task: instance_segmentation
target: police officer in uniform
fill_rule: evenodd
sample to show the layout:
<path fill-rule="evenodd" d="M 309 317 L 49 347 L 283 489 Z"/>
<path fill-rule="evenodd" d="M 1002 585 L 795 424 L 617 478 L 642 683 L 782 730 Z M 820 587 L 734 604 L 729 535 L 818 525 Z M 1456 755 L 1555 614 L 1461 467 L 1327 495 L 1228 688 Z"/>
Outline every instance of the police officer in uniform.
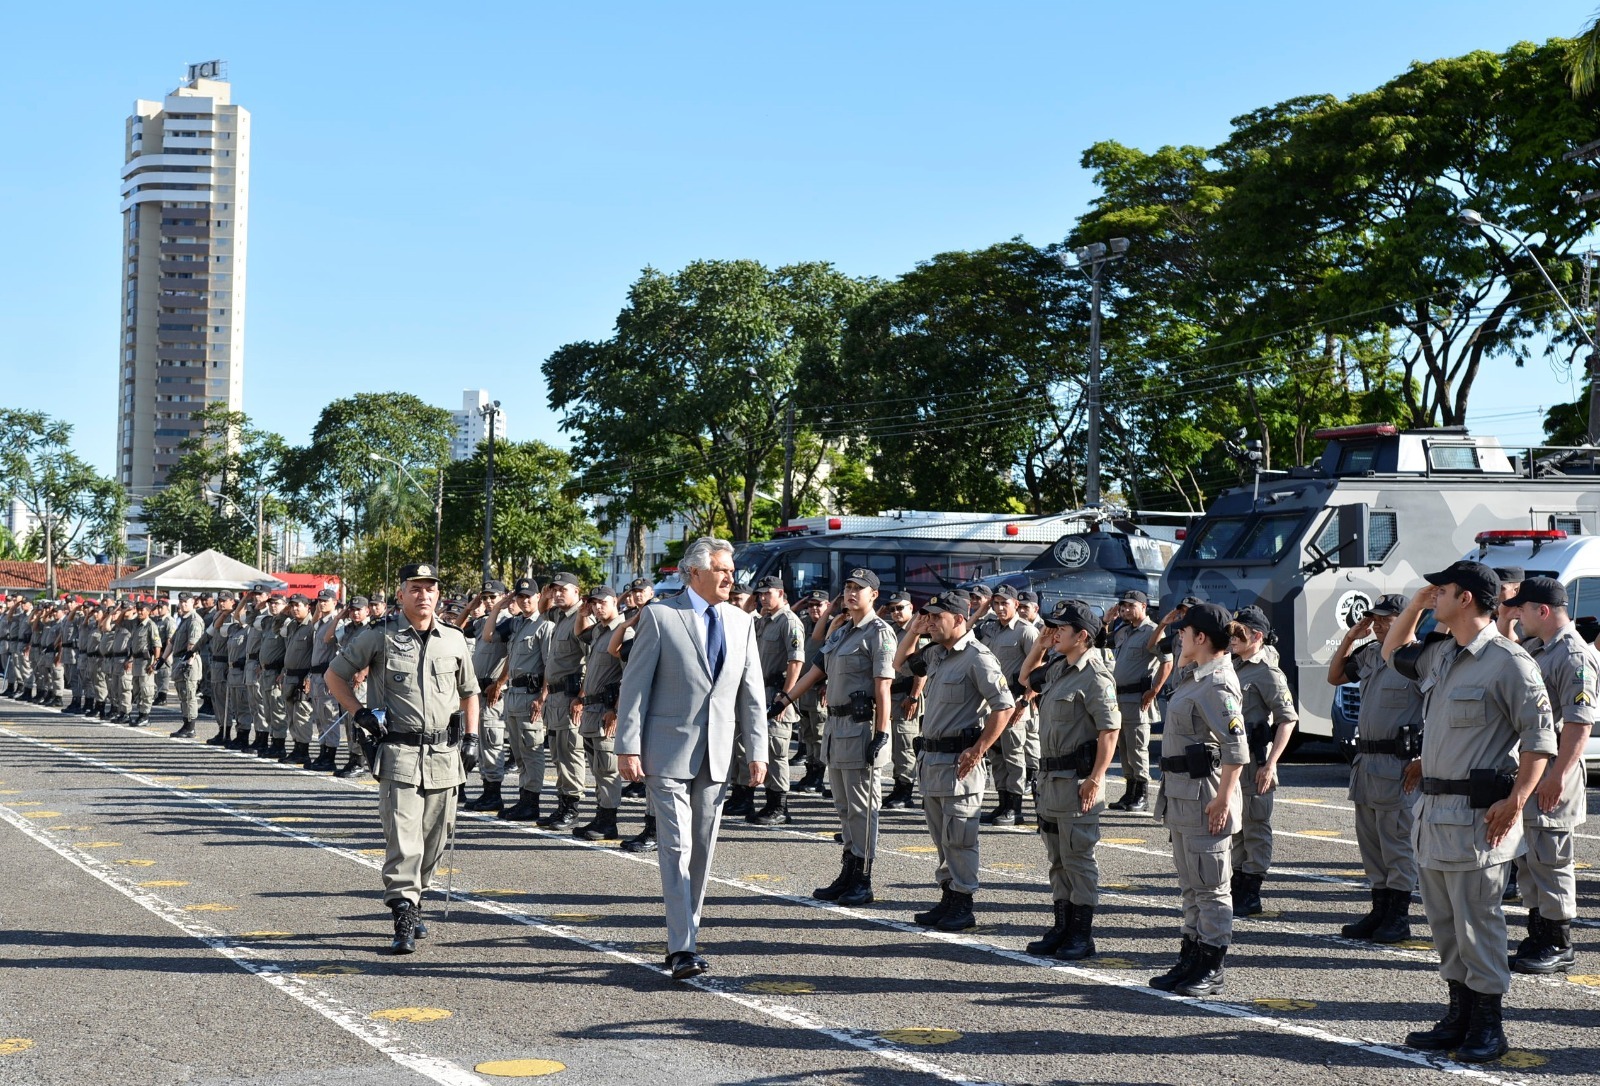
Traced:
<path fill-rule="evenodd" d="M 1149 752 L 1152 725 L 1160 718 L 1155 701 L 1172 668 L 1172 658 L 1160 641 L 1152 649 L 1152 636 L 1158 628 L 1148 615 L 1148 596 L 1140 590 L 1126 590 L 1112 611 L 1113 626 L 1112 645 L 1114 652 L 1118 703 L 1123 717 L 1119 734 L 1120 760 L 1125 780 L 1125 790 L 1121 798 L 1109 806 L 1115 811 L 1140 812 L 1148 810 L 1147 792 L 1150 781 Z"/>
<path fill-rule="evenodd" d="M 1175 624 L 1181 649 L 1179 668 L 1187 668 L 1168 704 L 1161 751 L 1162 780 L 1155 811 L 1168 828 L 1184 908 L 1179 959 L 1172 969 L 1150 981 L 1151 987 L 1190 996 L 1205 996 L 1221 990 L 1225 982 L 1224 958 L 1231 943 L 1233 914 L 1230 892 L 1230 842 L 1241 823 L 1240 774 L 1249 757 L 1241 712 L 1241 690 L 1227 653 L 1229 614 L 1216 604 L 1196 603 Z"/>
<path fill-rule="evenodd" d="M 155 675 L 160 647 L 159 632 L 150 616 L 152 608 L 150 601 L 141 599 L 136 606 L 129 647 L 131 657 L 128 672 L 131 679 L 131 710 L 126 723 L 137 728 L 148 723 L 155 690 Z"/>
<path fill-rule="evenodd" d="M 1569 615 L 1567 590 L 1557 579 L 1533 576 L 1522 582 L 1516 595 L 1504 605 L 1519 611 L 1523 632 L 1532 639 L 1525 644 L 1538 665 L 1557 721 L 1558 750 L 1522 814 L 1527 853 L 1515 860 L 1524 899 L 1529 906 L 1528 933 L 1510 963 L 1513 971 L 1538 975 L 1569 971 L 1576 962 L 1569 929 L 1577 911 L 1574 846 L 1574 830 L 1586 821 L 1585 771 L 1583 756 L 1600 705 L 1600 656 L 1579 634 Z"/>
<path fill-rule="evenodd" d="M 200 659 L 205 649 L 207 639 L 203 621 L 195 608 L 191 593 L 183 592 L 178 595 L 178 621 L 165 650 L 164 658 L 169 661 L 182 721 L 180 728 L 172 734 L 173 738 L 193 738 L 195 726 L 199 717 Z"/>
<path fill-rule="evenodd" d="M 791 788 L 792 792 L 827 792 L 826 773 L 827 768 L 822 751 L 822 740 L 826 716 L 825 694 L 820 685 L 806 691 L 793 706 L 798 717 L 797 727 L 807 769 L 801 780 Z M 825 590 L 818 589 L 807 593 L 801 601 L 797 614 L 805 631 L 809 654 L 812 646 L 820 646 L 822 638 L 817 630 L 831 599 Z"/>
<path fill-rule="evenodd" d="M 580 639 L 582 606 L 578 578 L 570 572 L 561 572 L 552 577 L 550 588 L 552 605 L 549 615 L 551 622 L 545 647 L 544 665 L 547 693 L 543 708 L 550 757 L 555 766 L 557 782 L 557 809 L 537 822 L 542 828 L 565 830 L 575 827 L 584 788 L 585 758 L 574 704 L 581 689 L 586 646 Z"/>
<path fill-rule="evenodd" d="M 1498 631 L 1493 620 L 1501 588 L 1495 571 L 1478 562 L 1462 561 L 1425 578 L 1430 585 L 1416 593 L 1390 629 L 1383 649 L 1393 668 L 1419 681 L 1425 706 L 1421 766 L 1423 795 L 1415 818 L 1414 837 L 1423 903 L 1449 993 L 1448 1011 L 1432 1029 L 1411 1032 L 1405 1043 L 1426 1050 L 1453 1050 L 1458 1061 L 1483 1062 L 1499 1058 L 1508 1048 L 1501 1021 L 1503 996 L 1510 986 L 1506 925 L 1501 899 L 1512 860 L 1525 851 L 1522 815 L 1557 745 L 1551 706 L 1539 668 L 1528 653 Z M 1423 644 L 1413 640 L 1423 613 L 1429 608 L 1450 634 Z"/>
<path fill-rule="evenodd" d="M 759 608 L 754 627 L 768 703 L 781 691 L 794 687 L 799 679 L 806 657 L 806 632 L 800 619 L 789 607 L 780 576 L 770 576 L 759 579 L 755 586 L 755 597 Z M 787 801 L 790 784 L 790 750 L 793 726 L 800 718 L 791 704 L 768 720 L 768 748 L 765 760 L 769 768 L 765 781 L 766 803 L 759 811 L 751 810 L 746 820 L 761 825 L 777 825 L 790 823 Z M 735 770 L 741 769 L 738 746 L 736 739 Z"/>
<path fill-rule="evenodd" d="M 1084 601 L 1065 600 L 1044 619 L 1047 629 L 1022 666 L 1029 686 L 1038 693 L 1041 758 L 1037 789 L 1040 831 L 1048 854 L 1055 921 L 1042 937 L 1027 946 L 1030 953 L 1066 960 L 1082 960 L 1096 953 L 1092 932 L 1098 900 L 1099 871 L 1094 852 L 1100 836 L 1100 815 L 1105 805 L 1105 781 L 1125 716 L 1119 707 L 1113 668 L 1094 647 L 1103 627 L 1101 621 Z M 1046 651 L 1053 651 L 1054 661 L 1045 666 Z"/>
<path fill-rule="evenodd" d="M 227 629 L 226 647 L 228 667 L 227 707 L 232 720 L 235 737 L 231 747 L 242 752 L 252 750 L 253 698 L 250 692 L 250 678 L 255 664 L 248 659 L 253 617 L 253 607 L 247 597 L 231 614 Z M 263 729 L 259 734 L 259 744 L 264 747 L 268 740 Z"/>
<path fill-rule="evenodd" d="M 583 603 L 589 620 L 580 637 L 587 651 L 580 696 L 575 705 L 581 715 L 579 731 L 589 771 L 595 780 L 596 818 L 588 824 L 573 830 L 574 836 L 590 841 L 611 840 L 618 836 L 617 821 L 620 809 L 622 786 L 614 745 L 616 729 L 616 703 L 622 672 L 622 662 L 608 653 L 612 634 L 624 623 L 617 610 L 615 593 L 609 586 L 601 585 L 588 592 Z"/>
<path fill-rule="evenodd" d="M 1241 689 L 1242 712 L 1250 758 L 1240 776 L 1243 805 L 1240 831 L 1234 836 L 1232 850 L 1232 901 L 1235 917 L 1245 917 L 1263 912 L 1260 896 L 1262 881 L 1270 869 L 1273 847 L 1272 820 L 1277 783 L 1277 766 L 1290 741 L 1298 717 L 1286 678 L 1280 668 L 1269 622 L 1260 608 L 1248 607 L 1238 611 L 1228 629 L 1234 667 Z"/>
<path fill-rule="evenodd" d="M 503 583 L 491 580 L 478 598 L 485 614 L 472 616 L 464 629 L 471 644 L 474 672 L 480 688 L 479 771 L 483 786 L 479 797 L 467 805 L 467 810 L 498 813 L 504 807 L 502 793 L 506 761 L 506 736 L 502 702 L 506 673 L 506 637 L 490 637 L 494 623 L 509 625 L 511 619 L 500 617 L 502 609 L 511 598 Z M 519 581 L 518 586 L 532 582 Z"/>
<path fill-rule="evenodd" d="M 546 758 L 544 746 L 545 652 L 549 623 L 542 620 L 538 610 L 539 586 L 532 580 L 518 581 L 509 606 L 512 614 L 506 627 L 498 624 L 498 612 L 490 612 L 489 636 L 506 641 L 507 656 L 503 714 L 509 746 L 516 760 L 519 776 L 519 802 L 500 811 L 498 818 L 513 821 L 536 821 L 539 817 Z"/>
<path fill-rule="evenodd" d="M 318 757 L 310 768 L 315 771 L 331 772 L 336 770 L 341 729 L 333 727 L 338 716 L 337 704 L 328 692 L 325 680 L 325 673 L 336 652 L 336 638 L 339 621 L 337 606 L 338 594 L 332 589 L 322 589 L 317 595 L 312 616 L 312 644 L 309 677 L 311 712 L 311 726 L 321 745 Z"/>
<path fill-rule="evenodd" d="M 821 659 L 790 689 L 773 698 L 772 713 L 779 713 L 825 677 L 829 693 L 828 717 L 822 745 L 844 844 L 841 872 L 831 884 L 813 891 L 813 897 L 851 907 L 872 903 L 871 868 L 876 849 L 881 798 L 878 773 L 887 762 L 890 723 L 889 688 L 894 670 L 895 641 L 892 628 L 874 610 L 880 582 L 873 571 L 861 567 L 850 571 L 845 582 L 843 613 L 836 617 L 820 651 Z"/>
<path fill-rule="evenodd" d="M 1029 728 L 1036 728 L 1032 706 L 1018 704 L 1019 711 L 1013 714 L 1011 722 L 990 752 L 989 761 L 998 795 L 996 808 L 980 816 L 980 823 L 1014 827 L 1024 822 L 1023 803 L 1027 772 L 1026 750 Z M 991 617 L 977 627 L 976 634 L 998 659 L 1015 698 L 1022 698 L 1024 691 L 1019 673 L 1023 661 L 1031 652 L 1040 635 L 1038 629 L 1021 618 L 1017 610 L 1017 591 L 1009 585 L 1001 585 L 990 597 Z"/>
<path fill-rule="evenodd" d="M 1407 771 L 1421 752 L 1422 696 L 1416 684 L 1390 667 L 1382 653 L 1382 644 L 1395 617 L 1405 609 L 1406 597 L 1392 593 L 1381 597 L 1347 633 L 1330 661 L 1327 681 L 1335 686 L 1358 681 L 1360 697 L 1355 758 L 1351 768 L 1348 796 L 1355 808 L 1356 839 L 1371 891 L 1371 908 L 1365 917 L 1341 927 L 1342 935 L 1391 945 L 1409 939 L 1411 896 L 1418 883 L 1412 837 L 1418 775 Z"/>
<path fill-rule="evenodd" d="M 228 701 L 229 693 L 229 669 L 227 645 L 236 599 L 231 591 L 223 590 L 218 593 L 216 608 L 210 617 L 208 629 L 208 676 L 211 686 L 211 703 L 218 722 L 222 729 L 220 736 L 209 741 L 214 745 L 227 745 L 232 715 Z"/>
<path fill-rule="evenodd" d="M 365 629 L 340 651 L 325 676 L 331 693 L 375 747 L 374 771 L 379 781 L 379 809 L 385 837 L 384 898 L 394 917 L 393 952 L 409 954 L 425 931 L 419 906 L 454 828 L 457 791 L 476 759 L 479 692 L 461 631 L 439 622 L 435 613 L 439 598 L 439 583 L 433 566 L 421 562 L 400 569 L 399 615 L 395 624 Z M 357 672 L 367 671 L 371 709 L 361 704 L 351 684 Z M 461 734 L 452 734 L 452 715 L 460 712 Z"/>
<path fill-rule="evenodd" d="M 891 737 L 891 762 L 893 785 L 890 794 L 883 800 L 883 808 L 911 810 L 919 806 L 914 799 L 916 772 L 915 742 L 920 730 L 922 679 L 911 672 L 905 661 L 896 668 L 895 678 L 891 681 L 891 703 L 893 714 Z M 914 618 L 914 610 L 910 594 L 904 590 L 888 594 L 885 614 L 894 630 L 897 641 L 904 635 Z"/>
<path fill-rule="evenodd" d="M 281 692 L 288 733 L 293 745 L 287 760 L 308 769 L 313 767 L 309 744 L 313 738 L 312 715 L 311 664 L 315 641 L 315 624 L 311 618 L 310 601 L 304 594 L 295 593 L 288 598 L 286 619 L 281 620 L 280 629 L 284 650 Z"/>
<path fill-rule="evenodd" d="M 911 669 L 925 680 L 925 704 L 917 743 L 919 787 L 929 834 L 939 854 L 935 880 L 942 890 L 938 904 L 912 917 L 917 924 L 946 931 L 966 930 L 976 926 L 973 898 L 979 886 L 979 822 L 985 785 L 984 757 L 1010 721 L 1015 702 L 1009 684 L 995 656 L 969 629 L 971 598 L 965 590 L 952 590 L 934 596 L 900 639 L 893 663 L 911 662 Z"/>
<path fill-rule="evenodd" d="M 288 723 L 281 680 L 284 668 L 285 648 L 282 627 L 286 606 L 285 597 L 269 596 L 266 601 L 266 612 L 258 621 L 261 631 L 258 647 L 259 667 L 258 678 L 261 713 L 270 736 L 270 743 L 263 756 L 284 764 L 294 761 L 287 749 Z"/>

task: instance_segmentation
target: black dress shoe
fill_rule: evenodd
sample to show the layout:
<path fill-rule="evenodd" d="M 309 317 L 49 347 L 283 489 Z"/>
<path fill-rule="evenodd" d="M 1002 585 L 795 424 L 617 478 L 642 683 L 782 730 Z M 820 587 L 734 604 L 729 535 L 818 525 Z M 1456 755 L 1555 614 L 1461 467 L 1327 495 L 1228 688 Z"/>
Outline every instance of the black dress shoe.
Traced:
<path fill-rule="evenodd" d="M 708 972 L 710 967 L 704 959 L 694 952 L 675 952 L 667 956 L 666 964 L 674 980 L 686 980 Z"/>

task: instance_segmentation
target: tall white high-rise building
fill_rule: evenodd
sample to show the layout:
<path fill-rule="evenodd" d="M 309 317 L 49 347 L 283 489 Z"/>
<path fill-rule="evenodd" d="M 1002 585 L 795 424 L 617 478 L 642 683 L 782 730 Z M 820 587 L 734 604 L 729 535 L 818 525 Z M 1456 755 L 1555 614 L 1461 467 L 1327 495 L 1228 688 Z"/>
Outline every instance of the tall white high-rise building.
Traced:
<path fill-rule="evenodd" d="M 124 253 L 118 404 L 117 477 L 129 490 L 136 516 L 140 500 L 161 488 L 178 457 L 178 443 L 200 428 L 189 416 L 214 403 L 236 411 L 242 408 L 251 114 L 231 101 L 231 89 L 219 60 L 190 66 L 185 82 L 160 101 L 138 100 L 126 122 L 121 206 Z"/>
<path fill-rule="evenodd" d="M 469 460 L 475 453 L 479 444 L 488 439 L 490 432 L 490 417 L 485 415 L 484 410 L 492 401 L 486 389 L 463 390 L 462 397 L 462 409 L 452 412 L 454 423 L 451 448 L 452 461 Z M 506 415 L 504 409 L 498 409 L 493 416 L 495 442 L 506 440 Z"/>

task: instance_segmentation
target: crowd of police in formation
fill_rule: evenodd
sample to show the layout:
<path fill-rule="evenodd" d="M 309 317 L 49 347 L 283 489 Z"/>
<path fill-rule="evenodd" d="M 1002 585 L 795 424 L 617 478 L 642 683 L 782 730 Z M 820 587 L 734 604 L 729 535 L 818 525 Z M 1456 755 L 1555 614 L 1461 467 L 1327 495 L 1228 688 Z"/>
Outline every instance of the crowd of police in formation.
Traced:
<path fill-rule="evenodd" d="M 1143 592 L 1129 591 L 1104 614 L 1083 601 L 1063 600 L 1043 615 L 1033 593 L 979 586 L 940 593 L 917 612 L 908 593 L 885 593 L 872 570 L 852 570 L 839 598 L 817 590 L 792 601 L 777 577 L 736 588 L 731 603 L 752 611 L 769 704 L 768 750 L 736 750 L 732 781 L 745 782 L 750 760 L 770 766 L 761 790 L 736 783 L 722 812 L 763 827 L 787 824 L 792 791 L 832 798 L 843 846 L 839 876 L 812 896 L 851 907 L 869 904 L 881 811 L 920 807 L 938 856 L 939 900 L 914 922 L 949 933 L 975 927 L 981 825 L 1021 826 L 1030 793 L 1049 869 L 1054 918 L 1028 952 L 1070 962 L 1091 957 L 1101 875 L 1095 857 L 1103 811 L 1151 811 L 1151 725 L 1165 718 L 1154 813 L 1168 827 L 1183 906 L 1177 960 L 1151 986 L 1194 997 L 1222 990 L 1234 919 L 1262 912 L 1261 885 L 1271 866 L 1273 799 L 1297 717 L 1266 615 L 1254 607 L 1232 613 L 1191 596 L 1157 621 Z M 7 695 L 138 727 L 172 686 L 187 739 L 203 714 L 220 725 L 209 743 L 342 776 L 377 773 L 387 846 L 383 880 L 400 953 L 427 932 L 419 911 L 474 767 L 483 787 L 466 808 L 592 840 L 617 839 L 623 800 L 644 795 L 617 774 L 615 705 L 635 623 L 654 595 L 649 581 L 583 591 L 573 574 L 487 586 L 471 598 L 439 599 L 436 571 L 421 563 L 402 570 L 399 598 L 275 597 L 268 586 L 160 601 L 78 602 L 11 600 L 0 619 Z M 1444 1018 L 1406 1043 L 1480 1062 L 1505 1053 L 1500 1005 L 1514 971 L 1541 975 L 1571 969 L 1576 896 L 1572 831 L 1585 820 L 1583 751 L 1600 697 L 1594 630 L 1578 632 L 1560 582 L 1458 561 L 1412 597 L 1383 596 L 1345 636 L 1328 665 L 1327 682 L 1360 684 L 1359 741 L 1349 789 L 1372 908 L 1341 935 L 1390 945 L 1409 939 L 1412 895 L 1419 890 L 1449 993 Z M 1509 957 L 1503 899 L 1516 895 L 1519 875 L 1529 932 Z M 623 849 L 655 851 L 655 820 L 649 812 Z M 1126 782 L 1121 798 L 1108 804 L 1105 778 L 1116 759 Z M 554 805 L 546 805 L 546 763 L 554 763 Z M 591 776 L 595 809 L 579 817 Z M 982 809 L 991 779 L 997 802 Z"/>

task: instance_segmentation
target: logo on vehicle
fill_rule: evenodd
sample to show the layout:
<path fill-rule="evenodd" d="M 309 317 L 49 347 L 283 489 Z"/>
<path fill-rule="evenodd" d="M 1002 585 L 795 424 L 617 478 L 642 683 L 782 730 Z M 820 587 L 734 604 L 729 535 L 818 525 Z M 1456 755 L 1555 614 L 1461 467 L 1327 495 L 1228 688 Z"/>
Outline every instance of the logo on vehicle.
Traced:
<path fill-rule="evenodd" d="M 1089 545 L 1084 541 L 1077 538 L 1069 537 L 1059 541 L 1055 546 L 1054 551 L 1056 559 L 1061 566 L 1074 568 L 1083 566 L 1089 561 L 1091 554 Z"/>
<path fill-rule="evenodd" d="M 1365 593 L 1358 591 L 1352 591 L 1344 594 L 1338 601 L 1336 611 L 1339 622 L 1346 628 L 1352 628 L 1361 622 L 1373 604 L 1372 599 Z"/>

